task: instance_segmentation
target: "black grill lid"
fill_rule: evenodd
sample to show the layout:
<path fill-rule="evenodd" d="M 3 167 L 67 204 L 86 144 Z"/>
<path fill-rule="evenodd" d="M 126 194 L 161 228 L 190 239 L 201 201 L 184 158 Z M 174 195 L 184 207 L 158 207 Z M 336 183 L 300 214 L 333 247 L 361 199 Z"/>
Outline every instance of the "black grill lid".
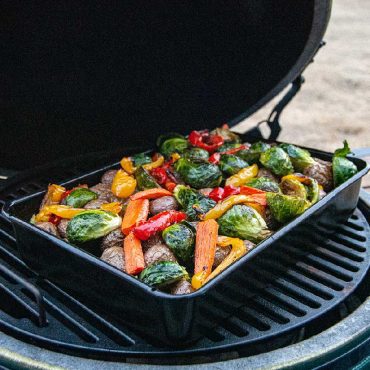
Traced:
<path fill-rule="evenodd" d="M 178 2 L 158 1 L 152 2 L 135 0 L 120 2 L 55 2 L 47 5 L 36 2 L 6 2 L 1 5 L 3 45 L 0 75 L 1 87 L 0 112 L 0 156 L 4 166 L 24 168 L 60 157 L 98 150 L 151 145 L 158 134 L 168 131 L 188 132 L 192 129 L 215 126 L 225 122 L 235 123 L 257 110 L 297 77 L 311 59 L 318 47 L 328 22 L 331 0 L 296 1 L 292 0 L 242 0 Z"/>

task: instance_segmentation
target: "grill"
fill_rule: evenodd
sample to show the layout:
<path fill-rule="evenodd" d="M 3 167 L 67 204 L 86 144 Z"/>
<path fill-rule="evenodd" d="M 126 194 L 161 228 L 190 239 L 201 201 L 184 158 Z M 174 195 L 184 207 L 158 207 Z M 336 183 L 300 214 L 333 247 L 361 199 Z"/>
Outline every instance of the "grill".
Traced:
<path fill-rule="evenodd" d="M 316 333 L 315 329 L 307 330 L 308 326 L 314 323 L 322 330 L 324 325 L 329 326 L 335 319 L 334 309 L 343 301 L 350 296 L 364 278 L 368 269 L 370 256 L 369 251 L 370 227 L 363 212 L 358 208 L 348 221 L 344 224 L 327 240 L 323 224 L 323 234 L 314 236 L 307 230 L 304 244 L 297 239 L 288 245 L 278 245 L 272 250 L 251 261 L 251 278 L 231 284 L 222 295 L 212 297 L 209 307 L 214 307 L 201 314 L 210 321 L 204 325 L 204 338 L 190 347 L 173 349 L 159 347 L 139 336 L 94 307 L 85 305 L 49 281 L 40 277 L 26 266 L 17 253 L 16 243 L 9 220 L 2 216 L 0 223 L 0 326 L 2 331 L 25 341 L 57 351 L 108 360 L 133 358 L 137 361 L 154 357 L 179 362 L 179 357 L 186 361 L 195 356 L 213 355 L 219 358 L 228 358 L 265 352 L 267 342 L 269 349 L 278 348 Z M 37 176 L 29 177 L 26 172 L 10 180 L 9 185 L 3 186 L 0 203 L 38 191 L 46 186 L 50 177 L 71 178 L 97 165 L 98 159 L 104 161 L 109 155 L 94 154 L 39 169 Z M 211 330 L 206 326 L 214 326 L 213 321 L 226 316 L 222 324 Z M 238 288 L 239 283 L 249 288 L 242 294 Z M 243 306 L 235 312 L 234 306 Z M 255 297 L 249 299 L 251 291 Z"/>

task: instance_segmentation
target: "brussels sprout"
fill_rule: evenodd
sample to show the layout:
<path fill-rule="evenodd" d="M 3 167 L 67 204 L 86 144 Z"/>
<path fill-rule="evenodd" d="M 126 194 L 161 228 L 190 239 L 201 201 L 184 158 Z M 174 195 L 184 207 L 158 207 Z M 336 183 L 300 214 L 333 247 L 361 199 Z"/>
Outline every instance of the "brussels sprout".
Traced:
<path fill-rule="evenodd" d="M 68 224 L 66 232 L 68 241 L 75 243 L 82 243 L 102 237 L 114 230 L 120 227 L 122 221 L 121 217 L 115 214 L 101 210 L 91 210 L 80 213 L 72 218 Z"/>
<path fill-rule="evenodd" d="M 249 149 L 245 149 L 240 151 L 235 154 L 250 164 L 254 164 L 259 162 L 260 156 L 260 155 L 271 147 L 269 144 L 260 141 L 260 142 L 253 143 Z"/>
<path fill-rule="evenodd" d="M 135 177 L 137 181 L 137 186 L 139 190 L 144 190 L 154 188 L 158 188 L 160 187 L 153 177 L 142 167 L 140 167 L 136 170 L 135 175 Z"/>
<path fill-rule="evenodd" d="M 195 161 L 193 162 L 202 161 L 207 161 L 209 158 L 209 154 L 206 150 L 199 148 L 192 148 L 187 150 L 183 153 L 183 157 L 190 161 Z"/>
<path fill-rule="evenodd" d="M 98 198 L 98 194 L 86 188 L 78 188 L 74 190 L 65 198 L 65 201 L 66 205 L 76 208 L 81 208 L 86 205 L 89 201 L 94 200 Z"/>
<path fill-rule="evenodd" d="M 184 136 L 177 134 L 167 134 L 169 135 L 164 135 L 159 137 L 157 141 L 157 144 L 159 148 L 159 150 L 164 156 L 168 157 L 173 153 L 181 153 L 188 148 L 189 144 L 187 140 Z"/>
<path fill-rule="evenodd" d="M 185 278 L 188 279 L 188 274 L 185 268 L 179 265 L 178 263 L 170 261 L 161 261 L 153 264 L 149 266 L 140 273 L 139 279 L 147 285 L 152 286 L 163 287 Z"/>
<path fill-rule="evenodd" d="M 243 168 L 247 167 L 248 163 L 242 159 L 235 155 L 229 154 L 230 155 L 225 154 L 223 156 L 222 154 L 219 163 L 219 167 L 223 173 L 229 176 L 233 175 L 237 173 Z"/>
<path fill-rule="evenodd" d="M 197 189 L 209 187 L 215 187 L 219 185 L 222 180 L 222 174 L 218 166 L 207 162 L 202 162 L 198 163 L 190 161 L 184 158 L 180 158 L 179 160 L 175 162 L 175 168 L 185 183 Z"/>
<path fill-rule="evenodd" d="M 198 219 L 198 215 L 204 214 L 208 212 L 212 208 L 216 205 L 215 201 L 197 192 L 190 188 L 183 185 L 177 185 L 174 190 L 173 194 L 178 202 L 187 214 L 190 221 L 194 221 Z"/>
<path fill-rule="evenodd" d="M 133 162 L 135 167 L 138 167 L 148 163 L 152 162 L 151 155 L 150 157 L 150 152 L 146 151 L 148 152 L 145 152 L 133 155 L 131 158 Z"/>
<path fill-rule="evenodd" d="M 283 179 L 281 183 L 280 182 L 280 187 L 284 195 L 294 196 L 305 200 L 307 199 L 307 191 L 305 186 L 299 181 L 295 179 Z"/>
<path fill-rule="evenodd" d="M 193 254 L 194 250 L 194 245 L 195 237 L 193 232 L 191 228 L 186 225 L 182 223 L 177 223 L 179 224 L 174 224 L 168 227 L 162 232 L 162 236 L 165 242 L 175 255 L 179 259 L 185 262 L 189 262 Z"/>
<path fill-rule="evenodd" d="M 254 209 L 246 205 L 235 205 L 230 209 L 217 220 L 219 227 L 219 234 L 227 236 L 250 240 L 254 242 L 259 242 L 271 234 L 267 227 L 266 223 L 260 214 Z"/>
<path fill-rule="evenodd" d="M 310 204 L 304 199 L 287 195 L 280 194 L 274 193 L 267 193 L 267 202 L 273 218 L 279 222 L 283 223 L 287 222 L 304 212 L 304 211 Z"/>
<path fill-rule="evenodd" d="M 224 140 L 225 142 L 240 143 L 241 141 L 240 136 L 235 133 L 231 131 L 231 130 L 227 128 L 221 127 L 222 128 L 217 128 L 211 131 L 212 136 L 213 135 L 217 135 L 221 136 Z"/>
<path fill-rule="evenodd" d="M 332 163 L 333 168 L 333 172 L 334 186 L 336 187 L 340 185 L 356 174 L 358 170 L 356 165 L 345 157 L 351 153 L 347 141 L 344 141 L 344 147 L 336 150 L 334 156 Z"/>
<path fill-rule="evenodd" d="M 255 178 L 250 181 L 246 184 L 247 186 L 259 189 L 268 192 L 272 192 L 279 193 L 280 191 L 279 185 L 274 181 L 266 177 L 258 177 L 260 178 Z"/>
<path fill-rule="evenodd" d="M 293 168 L 292 164 L 288 155 L 284 150 L 278 147 L 272 147 L 260 155 L 260 161 L 265 167 L 269 169 L 275 174 L 279 176 L 283 176 L 292 173 L 294 169 Z"/>
<path fill-rule="evenodd" d="M 227 151 L 231 149 L 239 148 L 242 144 L 241 143 L 237 143 L 227 142 L 225 143 L 217 149 L 217 152 L 222 152 Z"/>
<path fill-rule="evenodd" d="M 295 170 L 299 172 L 303 172 L 305 168 L 306 168 L 314 163 L 315 161 L 307 150 L 298 147 L 294 145 L 290 144 L 283 143 L 278 146 L 283 149 L 288 155 L 292 163 Z"/>

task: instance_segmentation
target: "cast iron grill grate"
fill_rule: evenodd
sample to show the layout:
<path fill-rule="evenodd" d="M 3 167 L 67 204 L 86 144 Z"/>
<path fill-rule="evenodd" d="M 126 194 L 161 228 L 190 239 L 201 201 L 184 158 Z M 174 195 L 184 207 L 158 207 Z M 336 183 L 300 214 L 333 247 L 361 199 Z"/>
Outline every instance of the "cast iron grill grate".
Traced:
<path fill-rule="evenodd" d="M 176 349 L 159 347 L 138 336 L 99 310 L 86 306 L 47 280 L 40 278 L 24 264 L 17 252 L 15 239 L 10 222 L 4 216 L 0 217 L 0 293 L 0 329 L 21 339 L 55 350 L 108 359 L 114 358 L 199 355 L 251 347 L 256 351 L 268 341 L 271 350 L 271 339 L 277 339 L 302 327 L 330 310 L 351 294 L 365 275 L 369 266 L 370 230 L 366 219 L 360 210 L 356 210 L 351 218 L 328 239 L 323 235 L 311 235 L 310 230 L 304 232 L 301 239 L 291 240 L 290 245 L 280 245 L 252 261 L 248 277 L 239 274 L 219 295 L 213 296 L 204 311 L 204 338 L 190 347 Z M 55 182 L 78 175 L 93 167 L 94 161 L 88 165 L 85 160 L 85 167 L 65 165 L 66 172 L 60 166 L 41 171 L 39 178 L 29 178 L 23 175 L 19 181 L 13 181 L 1 194 L 0 203 L 44 189 L 51 177 Z M 214 320 L 219 321 L 219 317 L 229 316 L 215 329 L 208 328 Z M 248 291 L 256 294 L 251 300 Z M 276 346 L 281 346 L 281 342 L 275 341 Z"/>

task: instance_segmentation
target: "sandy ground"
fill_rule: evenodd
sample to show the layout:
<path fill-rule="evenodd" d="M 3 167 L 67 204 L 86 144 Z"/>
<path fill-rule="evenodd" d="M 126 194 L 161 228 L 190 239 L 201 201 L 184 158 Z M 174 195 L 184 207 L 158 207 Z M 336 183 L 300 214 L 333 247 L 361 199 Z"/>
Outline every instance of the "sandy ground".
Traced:
<path fill-rule="evenodd" d="M 347 139 L 352 148 L 365 147 L 370 147 L 370 0 L 334 0 L 331 18 L 324 40 L 328 43 L 319 51 L 314 63 L 310 65 L 304 73 L 306 81 L 300 92 L 285 110 L 281 118 L 283 130 L 279 138 L 281 140 L 332 151 L 342 144 L 343 139 Z M 242 123 L 240 127 L 245 128 L 265 118 L 274 105 L 276 99 L 263 109 Z M 370 175 L 365 180 L 366 186 L 370 186 Z"/>

